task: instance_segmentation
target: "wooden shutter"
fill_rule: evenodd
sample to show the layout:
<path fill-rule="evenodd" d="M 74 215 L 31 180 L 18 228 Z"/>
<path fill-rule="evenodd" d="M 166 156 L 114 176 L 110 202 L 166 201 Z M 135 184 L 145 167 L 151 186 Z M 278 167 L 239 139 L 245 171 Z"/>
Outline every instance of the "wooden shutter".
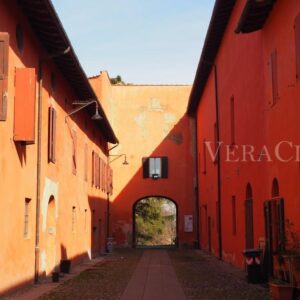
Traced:
<path fill-rule="evenodd" d="M 142 158 L 143 172 L 143 178 L 149 178 L 149 158 Z"/>
<path fill-rule="evenodd" d="M 164 178 L 168 178 L 168 157 L 161 157 L 161 177 Z"/>
<path fill-rule="evenodd" d="M 7 117 L 7 103 L 8 93 L 7 89 L 8 85 L 8 67 L 9 45 L 9 34 L 0 32 L 0 121 L 5 121 Z"/>
<path fill-rule="evenodd" d="M 52 120 L 53 127 L 52 130 L 52 144 L 53 150 L 52 148 L 53 159 L 53 163 L 55 163 L 56 159 L 56 131 L 57 115 L 56 111 L 53 107 Z"/>
<path fill-rule="evenodd" d="M 15 95 L 14 118 L 14 141 L 23 142 L 27 144 L 33 144 L 35 141 L 35 113 L 36 91 L 36 76 L 34 68 L 16 68 L 15 79 Z"/>
<path fill-rule="evenodd" d="M 245 202 L 245 225 L 246 243 L 246 249 L 249 249 L 254 248 L 254 240 L 253 221 L 253 200 L 251 199 L 246 199 Z"/>
<path fill-rule="evenodd" d="M 296 64 L 296 77 L 298 81 L 300 78 L 300 14 L 298 14 L 295 20 L 294 31 L 295 29 L 295 46 Z"/>
<path fill-rule="evenodd" d="M 271 75 L 272 93 L 272 97 L 273 105 L 276 104 L 277 101 L 279 97 L 278 88 L 278 76 L 277 55 L 277 51 L 275 50 L 271 53 L 270 60 L 270 71 Z"/>
<path fill-rule="evenodd" d="M 49 110 L 48 117 L 49 115 L 48 126 L 48 161 L 55 163 L 56 159 L 56 112 L 54 108 L 50 106 L 48 112 Z"/>
<path fill-rule="evenodd" d="M 92 152 L 92 165 L 91 172 L 92 186 L 94 186 L 95 182 L 95 154 L 93 150 Z"/>
<path fill-rule="evenodd" d="M 100 159 L 97 153 L 96 155 L 96 174 L 95 179 L 96 185 L 95 183 L 96 187 L 97 188 L 101 187 L 100 186 L 99 181 L 99 173 Z"/>

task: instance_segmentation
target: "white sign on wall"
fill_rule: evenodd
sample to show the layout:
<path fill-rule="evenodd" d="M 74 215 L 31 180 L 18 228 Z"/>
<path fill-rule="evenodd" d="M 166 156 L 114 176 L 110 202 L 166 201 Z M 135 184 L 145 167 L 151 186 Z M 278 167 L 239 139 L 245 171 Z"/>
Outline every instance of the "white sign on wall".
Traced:
<path fill-rule="evenodd" d="M 193 216 L 191 215 L 184 215 L 184 228 L 185 232 L 193 232 Z"/>

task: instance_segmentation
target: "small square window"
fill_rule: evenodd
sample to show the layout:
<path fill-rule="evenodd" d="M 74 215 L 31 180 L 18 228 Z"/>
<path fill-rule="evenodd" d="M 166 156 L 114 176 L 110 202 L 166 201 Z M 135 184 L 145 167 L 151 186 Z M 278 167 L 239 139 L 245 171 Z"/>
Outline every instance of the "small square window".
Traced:
<path fill-rule="evenodd" d="M 164 178 L 168 178 L 168 158 L 166 157 L 150 157 L 148 158 L 143 158 L 143 178 L 150 178 L 155 179 Z"/>

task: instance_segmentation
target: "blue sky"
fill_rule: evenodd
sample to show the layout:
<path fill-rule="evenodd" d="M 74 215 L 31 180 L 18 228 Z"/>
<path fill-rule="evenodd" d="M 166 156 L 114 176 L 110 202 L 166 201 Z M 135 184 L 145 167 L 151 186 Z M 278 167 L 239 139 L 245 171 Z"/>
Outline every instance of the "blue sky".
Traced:
<path fill-rule="evenodd" d="M 129 83 L 184 84 L 192 84 L 209 22 L 214 2 L 213 0 L 151 0 L 147 1 L 137 0 L 89 0 L 85 1 L 79 0 L 51 0 L 61 20 L 79 59 L 85 71 L 88 76 L 97 75 L 102 70 L 107 70 L 111 77 L 121 75 L 124 81 Z"/>

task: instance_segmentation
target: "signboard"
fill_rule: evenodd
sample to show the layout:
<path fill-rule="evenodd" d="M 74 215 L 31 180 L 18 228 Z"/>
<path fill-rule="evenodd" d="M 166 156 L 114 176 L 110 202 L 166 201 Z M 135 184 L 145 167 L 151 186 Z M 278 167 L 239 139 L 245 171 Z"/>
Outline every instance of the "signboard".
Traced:
<path fill-rule="evenodd" d="M 187 232 L 193 232 L 193 216 L 191 215 L 184 215 L 184 231 Z"/>

